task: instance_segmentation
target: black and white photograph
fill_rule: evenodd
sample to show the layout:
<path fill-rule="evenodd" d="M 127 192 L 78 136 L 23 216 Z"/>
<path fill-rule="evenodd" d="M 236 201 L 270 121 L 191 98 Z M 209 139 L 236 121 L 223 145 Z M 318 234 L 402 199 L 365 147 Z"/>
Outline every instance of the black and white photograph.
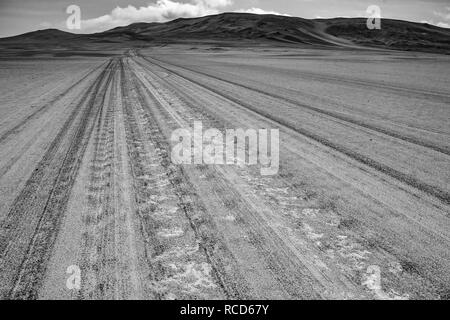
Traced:
<path fill-rule="evenodd" d="M 0 0 L 0 300 L 149 300 L 165 304 L 166 318 L 225 318 L 238 315 L 264 318 L 278 315 L 277 303 L 325 300 L 450 300 L 450 0 L 11 0 Z"/>

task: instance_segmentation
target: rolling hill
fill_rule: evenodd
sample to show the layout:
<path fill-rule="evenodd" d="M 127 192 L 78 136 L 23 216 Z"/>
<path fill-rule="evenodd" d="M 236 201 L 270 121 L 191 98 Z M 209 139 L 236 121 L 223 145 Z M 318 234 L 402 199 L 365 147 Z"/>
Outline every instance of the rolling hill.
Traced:
<path fill-rule="evenodd" d="M 163 23 L 136 23 L 123 27 L 119 27 L 103 32 L 91 34 L 74 34 L 54 29 L 50 29 L 32 32 L 17 36 L 0 39 L 0 46 L 5 47 L 10 46 L 28 48 L 67 48 L 71 49 L 83 47 L 92 48 L 99 45 L 108 46 L 147 46 L 170 43 L 212 43 L 224 45 L 245 45 L 274 43 L 278 45 L 299 46 L 306 46 L 373 47 L 390 49 L 450 53 L 450 29 L 439 28 L 431 25 L 397 20 L 383 19 L 381 30 L 369 30 L 366 26 L 366 18 L 350 18 L 318 19 L 310 20 L 301 18 L 271 15 L 258 15 L 242 13 L 225 13 L 223 14 L 194 18 L 181 18 Z"/>

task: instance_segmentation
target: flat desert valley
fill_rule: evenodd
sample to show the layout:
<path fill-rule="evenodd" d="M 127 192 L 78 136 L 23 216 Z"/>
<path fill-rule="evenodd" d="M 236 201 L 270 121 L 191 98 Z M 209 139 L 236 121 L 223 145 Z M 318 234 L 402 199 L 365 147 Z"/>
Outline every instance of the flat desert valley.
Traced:
<path fill-rule="evenodd" d="M 450 55 L 368 49 L 316 49 L 268 46 L 244 48 L 181 44 L 118 50 L 98 54 L 1 56 L 0 66 L 0 296 L 5 299 L 444 299 L 450 298 Z M 262 176 L 258 166 L 234 165 L 176 165 L 171 160 L 171 133 L 178 128 L 191 128 L 195 121 L 201 121 L 204 128 L 279 128 L 279 171 L 276 175 Z M 71 291 L 67 280 L 77 267 L 81 272 L 81 289 Z"/>

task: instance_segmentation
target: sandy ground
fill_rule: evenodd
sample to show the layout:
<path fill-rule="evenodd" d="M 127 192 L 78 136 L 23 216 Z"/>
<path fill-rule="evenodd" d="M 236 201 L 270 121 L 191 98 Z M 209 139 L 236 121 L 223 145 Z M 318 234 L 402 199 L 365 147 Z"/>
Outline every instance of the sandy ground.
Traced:
<path fill-rule="evenodd" d="M 434 299 L 449 297 L 450 269 L 450 128 L 449 57 L 409 53 L 319 50 L 267 49 L 232 50 L 168 46 L 154 49 L 130 50 L 111 58 L 91 57 L 58 59 L 32 58 L 0 60 L 0 294 L 3 299 Z M 202 121 L 204 128 L 278 128 L 280 132 L 280 171 L 274 176 L 261 176 L 259 166 L 217 165 L 176 165 L 170 161 L 172 130 L 192 127 L 194 121 Z M 80 268 L 81 284 L 79 289 L 66 286 L 72 265 Z"/>

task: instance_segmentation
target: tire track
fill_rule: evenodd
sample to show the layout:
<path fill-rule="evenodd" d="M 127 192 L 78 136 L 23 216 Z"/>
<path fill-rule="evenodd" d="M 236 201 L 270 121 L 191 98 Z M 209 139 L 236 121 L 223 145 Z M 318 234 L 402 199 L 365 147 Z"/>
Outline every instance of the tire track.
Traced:
<path fill-rule="evenodd" d="M 61 99 L 65 96 L 72 90 L 81 83 L 82 83 L 91 75 L 102 68 L 105 63 L 102 64 L 90 71 L 80 79 L 66 89 L 51 100 L 39 108 L 33 111 L 32 113 L 22 120 L 12 128 L 1 134 L 0 139 L 0 143 L 1 143 L 12 135 L 18 132 L 18 130 L 24 126 L 28 122 L 33 119 L 38 117 L 42 113 L 45 111 L 52 105 Z"/>
<path fill-rule="evenodd" d="M 187 220 L 199 243 L 200 248 L 195 250 L 199 254 L 203 254 L 206 259 L 207 264 L 211 266 L 213 274 L 219 286 L 228 298 L 237 298 L 245 296 L 244 281 L 236 283 L 229 278 L 229 274 L 233 272 L 233 267 L 227 262 L 224 266 L 223 261 L 232 261 L 233 259 L 227 249 L 218 238 L 216 228 L 204 212 L 204 208 L 201 202 L 193 191 L 193 186 L 190 185 L 181 169 L 172 165 L 170 159 L 170 149 L 165 138 L 162 133 L 161 128 L 156 121 L 156 119 L 144 97 L 141 84 L 137 80 L 135 76 L 131 74 L 131 79 L 126 83 L 130 82 L 137 93 L 137 98 L 140 105 L 144 107 L 145 111 L 141 114 L 146 124 L 147 136 L 157 151 L 159 160 L 159 165 L 163 170 L 163 176 L 157 180 L 166 181 L 168 184 L 166 194 L 174 195 L 174 200 L 178 209 L 183 216 L 179 218 Z M 163 247 L 158 251 L 146 258 L 151 261 L 167 255 L 166 251 L 161 250 Z M 164 276 L 165 269 L 163 265 L 157 264 L 160 272 L 153 281 L 161 280 Z M 145 175 L 145 168 L 135 171 L 135 178 L 141 176 Z M 162 244 L 157 237 L 152 236 L 151 241 L 153 247 L 157 244 Z M 137 203 L 146 206 L 142 196 L 137 198 Z M 193 261 L 202 261 L 200 257 L 196 258 L 192 257 Z M 230 269 L 226 272 L 224 268 L 227 264 Z M 152 229 L 157 228 L 157 225 L 153 225 Z M 161 202 L 157 200 L 157 204 L 161 205 Z M 145 235 L 150 236 L 151 231 Z M 164 297 L 158 294 L 158 298 Z M 141 137 L 138 141 L 142 141 Z M 150 199 L 154 198 L 150 195 Z"/>
<path fill-rule="evenodd" d="M 99 111 L 98 103 L 101 102 L 111 77 L 110 68 L 114 64 L 110 61 L 81 100 L 78 108 L 74 109 L 53 141 L 22 190 L 15 200 L 7 216 L 0 225 L 1 235 L 0 239 L 1 265 L 1 297 L 15 299 L 32 299 L 37 298 L 37 291 L 45 274 L 46 265 L 57 234 L 74 180 L 87 144 L 87 140 L 93 128 L 93 122 Z"/>
<path fill-rule="evenodd" d="M 165 70 L 173 73 L 187 80 L 192 81 L 193 80 L 173 70 L 163 66 L 160 63 L 164 63 L 182 69 L 214 79 L 223 82 L 236 86 L 273 98 L 287 102 L 301 108 L 305 109 L 350 123 L 396 138 L 407 142 L 431 149 L 438 152 L 448 155 L 450 155 L 450 149 L 447 147 L 443 147 L 439 145 L 422 140 L 412 136 L 406 136 L 392 130 L 372 124 L 358 120 L 344 114 L 318 108 L 304 104 L 296 100 L 272 93 L 268 92 L 236 82 L 228 80 L 203 72 L 173 64 L 171 64 L 153 57 L 151 59 L 161 62 L 156 63 L 144 56 L 139 56 L 148 62 L 156 65 Z"/>
<path fill-rule="evenodd" d="M 125 127 L 124 112 L 122 103 L 123 99 L 121 92 L 122 79 L 120 77 L 121 69 L 118 67 L 114 99 L 116 106 L 115 120 L 116 124 L 115 131 L 115 159 L 116 173 L 114 189 L 115 197 L 115 210 L 119 213 L 116 231 L 117 237 L 121 239 L 116 250 L 120 265 L 117 274 L 120 282 L 119 293 L 121 299 L 141 299 L 147 297 L 145 287 L 145 276 L 147 273 L 147 267 L 140 262 L 140 258 L 145 250 L 143 241 L 138 232 L 136 212 L 136 205 L 133 200 L 132 193 L 132 184 L 130 172 L 130 162 L 128 157 Z"/>
<path fill-rule="evenodd" d="M 84 217 L 84 221 L 87 230 L 83 235 L 83 251 L 81 260 L 83 285 L 78 297 L 85 299 L 110 299 L 115 298 L 117 284 L 120 279 L 117 277 L 116 262 L 117 257 L 115 253 L 116 241 L 115 232 L 115 217 L 117 213 L 113 203 L 115 199 L 114 188 L 114 130 L 115 120 L 114 116 L 115 106 L 112 102 L 115 88 L 113 79 L 109 92 L 104 93 L 110 97 L 103 102 L 101 113 L 97 120 L 94 141 L 94 153 L 90 168 L 91 172 L 87 189 L 87 196 L 90 209 Z M 118 71 L 114 68 L 111 72 L 113 75 Z"/>
<path fill-rule="evenodd" d="M 131 89 L 126 77 L 125 67 L 122 58 L 120 64 L 122 105 L 124 109 L 125 131 L 133 184 L 134 200 L 137 206 L 136 211 L 139 221 L 140 232 L 145 242 L 144 260 L 148 263 L 150 271 L 149 277 L 151 282 L 156 282 L 158 274 L 162 273 L 161 267 L 152 263 L 152 259 L 162 247 L 159 241 L 156 237 L 156 233 L 153 229 L 155 224 L 144 212 L 147 200 L 149 196 L 144 189 L 139 186 L 138 182 L 140 177 L 144 175 L 145 155 L 143 151 L 143 138 L 136 119 L 134 109 L 130 104 L 131 97 L 130 96 Z M 161 295 L 154 290 L 150 290 L 150 299 L 162 299 Z"/>
<path fill-rule="evenodd" d="M 36 139 L 41 133 L 45 128 L 41 128 L 38 132 L 36 132 L 30 140 L 23 146 L 18 154 L 10 159 L 0 170 L 0 178 L 2 178 L 11 168 L 27 151 L 33 144 Z M 0 143 L 7 139 L 11 135 L 18 132 L 17 131 L 19 128 L 24 126 L 27 122 L 33 118 L 38 116 L 37 114 L 33 113 L 14 128 L 10 130 L 14 132 L 7 132 L 1 137 L 5 138 L 3 140 L 0 136 Z M 75 99 L 71 104 L 79 104 L 84 95 L 86 95 L 90 88 L 89 86 L 81 92 L 80 96 Z M 65 96 L 65 95 L 78 84 L 74 84 L 71 88 L 67 89 L 66 94 L 61 94 L 62 96 L 58 98 L 55 98 L 53 102 L 50 102 L 42 107 L 47 107 L 54 103 Z M 98 70 L 102 66 L 106 63 L 102 63 L 99 67 L 97 67 L 93 70 L 89 71 L 88 74 L 78 81 L 80 83 Z M 95 78 L 93 82 L 95 84 Z"/>
<path fill-rule="evenodd" d="M 384 84 L 379 82 L 361 79 L 353 79 L 345 77 L 338 77 L 332 76 L 325 74 L 321 74 L 313 72 L 302 71 L 301 73 L 297 73 L 295 75 L 303 78 L 307 80 L 317 80 L 331 83 L 336 84 L 340 84 L 344 83 L 350 86 L 367 87 L 371 87 L 383 90 L 386 92 L 390 92 L 399 93 L 405 96 L 409 97 L 412 95 L 420 98 L 424 96 L 430 98 L 438 99 L 444 102 L 450 102 L 450 94 L 438 91 L 423 89 L 412 89 L 407 87 L 390 84 Z"/>
<path fill-rule="evenodd" d="M 297 259 L 296 249 L 286 239 L 281 237 L 261 215 L 261 210 L 256 210 L 253 202 L 243 197 L 243 193 L 236 189 L 235 185 L 227 179 L 233 175 L 228 171 L 219 167 L 216 171 L 200 165 L 200 173 L 206 176 L 209 190 L 203 189 L 201 194 L 220 203 L 228 211 L 230 216 L 235 216 L 235 222 L 232 229 L 238 229 L 241 237 L 248 238 L 252 247 L 258 251 L 259 257 L 264 257 L 264 262 L 258 262 L 264 265 L 278 282 L 274 290 L 284 292 L 277 295 L 281 296 L 299 299 L 318 298 L 322 296 L 346 296 L 341 290 L 346 291 L 337 285 L 345 283 L 343 279 L 337 280 L 336 276 L 323 270 L 318 271 L 313 262 L 309 261 L 310 257 L 303 256 L 301 259 Z M 158 127 L 165 128 L 166 134 L 161 141 L 167 141 L 170 128 L 186 127 L 186 123 L 180 118 L 188 117 L 189 111 L 182 112 L 183 116 L 178 116 L 175 111 L 171 111 L 159 101 L 164 97 L 157 98 L 153 92 L 149 90 L 146 84 L 136 76 L 140 83 L 139 88 L 146 88 L 148 95 L 154 98 L 158 110 L 148 109 L 154 119 L 162 119 Z M 268 292 L 257 290 L 255 296 L 263 294 Z M 199 174 L 197 172 L 187 176 L 195 180 L 192 176 Z M 265 278 L 268 287 L 272 281 Z M 247 269 L 244 265 L 240 265 L 242 270 Z M 145 96 L 144 91 L 139 96 Z M 333 277 L 336 282 L 330 282 Z M 245 251 L 252 252 L 252 248 Z M 166 146 L 169 151 L 171 146 Z M 201 183 L 196 183 L 197 188 Z M 225 281 L 229 284 L 232 280 Z M 274 297 L 269 295 L 264 298 Z M 252 286 L 258 285 L 252 282 Z"/>
<path fill-rule="evenodd" d="M 205 122 L 204 116 L 205 114 L 203 109 L 202 104 L 208 102 L 196 100 L 196 96 L 190 92 L 186 90 L 189 86 L 188 82 L 185 88 L 178 83 L 172 83 L 169 78 L 164 78 L 160 76 L 155 72 L 150 69 L 145 68 L 145 71 L 141 64 L 138 65 L 141 67 L 136 70 L 143 70 L 148 73 L 149 77 L 148 78 L 146 74 L 141 77 L 144 78 L 146 84 L 148 80 L 148 84 L 145 86 L 152 86 L 156 88 L 160 82 L 167 84 L 168 90 L 171 92 L 166 93 L 165 96 L 169 97 L 168 102 L 170 106 L 177 105 L 170 97 L 175 94 L 176 96 L 180 95 L 187 99 L 188 103 L 183 99 L 184 102 L 191 108 L 198 111 L 200 115 L 197 115 L 195 119 L 197 120 L 202 119 L 203 122 Z M 419 278 L 418 274 L 419 267 L 413 275 L 417 278 L 418 276 L 419 280 L 415 279 L 420 284 L 420 276 L 424 279 L 429 277 L 429 273 L 425 274 L 426 273 L 421 273 Z M 182 117 L 193 113 L 180 107 L 180 109 L 178 112 Z M 380 248 L 383 257 L 388 257 L 391 255 L 385 252 L 385 247 Z M 220 108 L 217 110 L 219 119 L 223 119 L 221 117 L 222 113 L 225 108 Z M 213 123 L 210 127 L 221 128 L 222 124 Z M 405 258 L 401 255 L 397 257 L 402 261 L 402 259 L 411 259 L 409 258 Z M 341 240 L 339 240 L 337 247 L 341 249 Z M 375 249 L 372 246 L 367 248 L 367 250 L 371 251 Z M 415 220 L 414 222 L 419 224 L 420 226 L 423 221 L 419 221 Z M 252 225 L 256 225 L 261 221 L 257 221 Z M 234 207 L 242 208 L 242 206 L 235 205 Z M 434 281 L 436 279 L 431 277 L 429 279 Z M 211 181 L 215 181 L 220 178 L 216 178 Z M 260 213 L 264 211 L 264 209 L 260 209 Z M 356 252 L 354 254 L 358 256 L 359 252 Z M 190 121 L 192 122 L 195 120 L 191 119 Z M 270 220 L 266 223 L 270 224 Z M 344 270 L 347 270 L 347 265 Z M 248 229 L 249 229 L 253 226 L 251 225 Z M 408 285 L 404 287 L 409 287 L 409 283 Z M 223 194 L 226 194 L 225 190 Z M 430 229 L 431 232 L 434 229 Z M 344 230 L 338 230 L 341 232 Z M 426 292 L 425 288 L 423 292 Z M 228 177 L 229 175 L 225 176 Z M 419 285 L 418 288 L 421 286 Z M 377 222 L 380 223 L 380 221 Z M 368 242 L 362 242 L 367 243 Z M 268 253 L 265 254 L 268 255 Z"/>
<path fill-rule="evenodd" d="M 447 205 L 450 205 L 450 193 L 447 192 L 435 186 L 425 183 L 410 175 L 399 171 L 388 166 L 365 155 L 356 152 L 347 147 L 345 147 L 334 142 L 306 129 L 298 127 L 268 112 L 263 111 L 230 95 L 224 93 L 210 86 L 197 81 L 183 75 L 178 72 L 166 68 L 156 63 L 154 64 L 184 79 L 220 96 L 257 114 L 273 121 L 284 127 L 316 141 L 361 163 L 370 167 L 414 188 L 419 190 L 438 199 Z"/>

